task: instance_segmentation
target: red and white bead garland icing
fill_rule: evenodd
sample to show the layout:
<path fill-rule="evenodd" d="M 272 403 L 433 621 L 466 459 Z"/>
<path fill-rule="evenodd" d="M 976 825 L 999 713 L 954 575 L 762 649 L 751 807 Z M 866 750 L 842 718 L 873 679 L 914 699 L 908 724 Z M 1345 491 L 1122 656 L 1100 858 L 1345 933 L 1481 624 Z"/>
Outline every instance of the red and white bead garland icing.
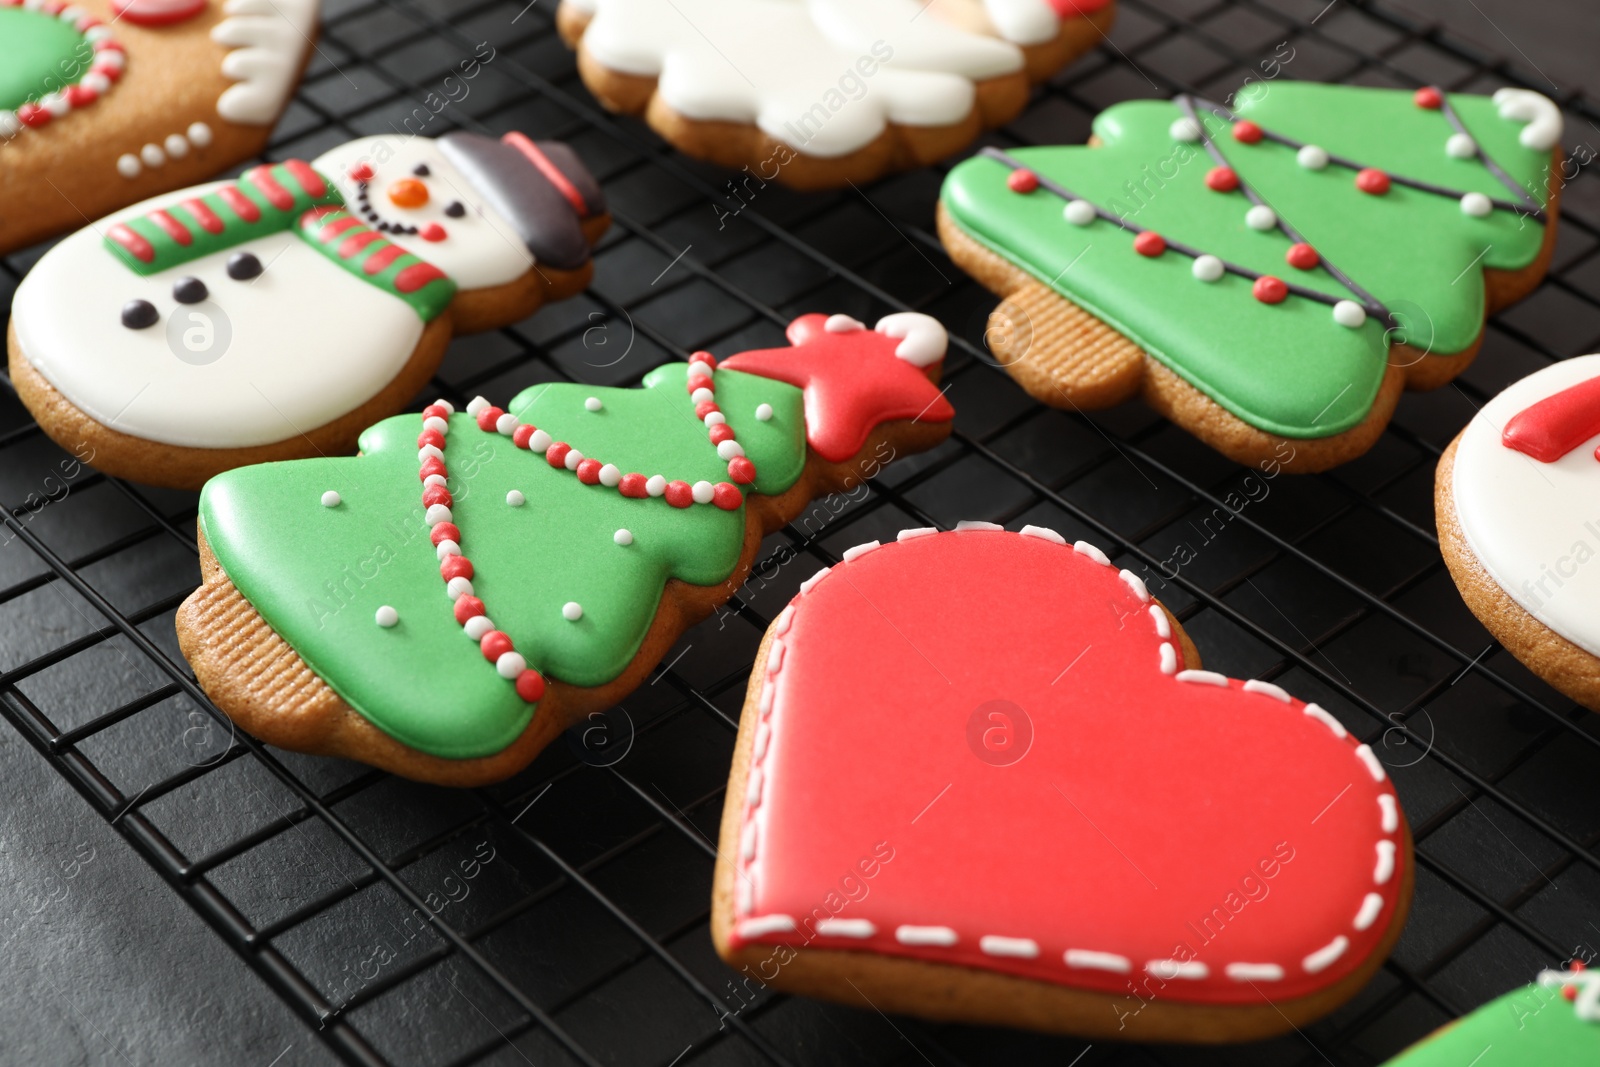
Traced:
<path fill-rule="evenodd" d="M 717 360 L 707 352 L 697 352 L 690 356 L 687 386 L 698 419 L 706 426 L 709 439 L 720 459 L 726 461 L 730 481 L 714 483 L 702 480 L 692 483 L 668 479 L 662 474 L 623 473 L 616 465 L 587 456 L 564 441 L 554 440 L 549 434 L 478 397 L 466 407 L 482 429 L 511 437 L 515 446 L 544 454 L 551 467 L 572 471 L 583 484 L 616 488 L 621 495 L 632 498 L 663 497 L 673 507 L 686 508 L 694 504 L 711 504 L 724 510 L 735 510 L 744 502 L 740 485 L 748 485 L 756 479 L 756 467 L 738 443 L 734 431 L 715 402 L 714 372 Z M 585 408 L 597 412 L 602 406 L 598 398 L 590 397 Z"/>
<path fill-rule="evenodd" d="M 536 703 L 545 693 L 545 679 L 528 665 L 508 635 L 494 628 L 482 600 L 475 596 L 471 580 L 475 572 L 470 559 L 462 553 L 462 531 L 453 523 L 452 497 L 447 486 L 445 447 L 453 405 L 441 398 L 423 410 L 423 430 L 418 439 L 424 520 L 430 529 L 430 538 L 440 562 L 440 574 L 446 585 L 446 592 L 454 602 L 454 614 L 467 636 L 478 643 L 485 657 L 502 677 L 513 682 L 520 698 L 529 703 Z M 393 626 L 379 610 L 378 626 Z M 391 607 L 389 618 L 398 621 Z"/>
<path fill-rule="evenodd" d="M 761 822 L 757 817 L 764 800 L 764 765 L 772 748 L 776 724 L 772 720 L 776 688 L 786 660 L 785 640 L 797 609 L 812 590 L 830 574 L 885 546 L 875 540 L 843 551 L 840 564 L 822 569 L 802 583 L 796 597 L 774 620 L 757 707 L 758 720 L 742 813 L 735 898 L 735 935 L 746 941 L 802 931 L 796 916 L 782 913 L 754 914 L 758 857 L 761 851 Z M 898 924 L 892 934 L 898 944 L 944 950 L 975 941 L 981 954 L 993 958 L 1041 959 L 1040 943 L 1013 930 L 1000 933 L 968 930 L 956 919 L 950 925 Z M 1376 796 L 1376 818 L 1383 835 L 1374 846 L 1371 889 L 1363 895 L 1348 925 L 1351 933 L 1368 931 L 1382 914 L 1386 901 L 1379 889 L 1390 884 L 1398 872 L 1400 812 L 1392 791 Z M 1214 966 L 1197 960 L 1163 958 L 1140 961 L 1090 945 L 1064 948 L 1060 959 L 1065 971 L 1097 971 L 1129 976 L 1138 970 L 1160 981 L 1214 979 Z M 1294 960 L 1240 960 L 1224 963 L 1219 971 L 1231 983 L 1280 982 L 1295 971 L 1314 976 L 1334 965 L 1351 947 L 1350 937 L 1342 930 L 1319 948 Z M 1179 670 L 1168 619 L 1136 574 L 1122 568 L 1117 576 L 1147 608 L 1160 644 L 1161 670 L 1180 682 L 1229 688 L 1233 683 L 1223 674 L 1201 670 Z M 819 918 L 812 923 L 817 938 L 837 945 L 874 938 L 881 932 L 878 924 L 867 918 Z M 1249 680 L 1238 688 L 1287 706 L 1294 701 L 1286 691 L 1271 682 Z M 1302 712 L 1327 728 L 1338 740 L 1349 735 L 1335 717 L 1315 704 L 1305 704 Z M 1353 751 L 1375 783 L 1383 783 L 1387 775 L 1369 745 L 1361 744 Z M 1106 568 L 1115 568 L 1104 552 L 1086 541 L 1077 541 L 1069 548 Z M 1018 534 L 1067 547 L 1066 539 L 1054 530 L 1028 524 Z M 935 527 L 900 530 L 898 543 L 941 534 Z M 1002 531 L 1004 527 L 990 522 L 958 522 L 956 530 Z"/>
<path fill-rule="evenodd" d="M 1538 985 L 1548 988 L 1560 988 L 1563 997 L 1573 1002 L 1574 1012 L 1579 1020 L 1590 1022 L 1600 1022 L 1600 971 L 1588 969 L 1582 962 L 1573 960 L 1568 970 L 1544 970 L 1537 976 Z"/>
<path fill-rule="evenodd" d="M 89 70 L 75 83 L 41 97 L 36 103 L 27 103 L 14 110 L 0 110 L 0 138 L 10 138 L 24 129 L 41 128 L 55 119 L 93 104 L 119 81 L 126 67 L 126 52 L 102 20 L 81 8 L 56 0 L 0 0 L 0 7 L 19 7 L 69 22 L 90 44 L 96 55 Z"/>

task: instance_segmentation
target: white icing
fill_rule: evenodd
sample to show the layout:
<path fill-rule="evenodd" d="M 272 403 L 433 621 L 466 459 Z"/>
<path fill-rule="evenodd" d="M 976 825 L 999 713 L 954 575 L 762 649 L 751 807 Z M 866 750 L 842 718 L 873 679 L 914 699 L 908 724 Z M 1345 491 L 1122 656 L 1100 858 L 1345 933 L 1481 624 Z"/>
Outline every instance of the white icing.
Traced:
<path fill-rule="evenodd" d="M 1380 894 L 1373 892 L 1366 895 L 1352 925 L 1358 931 L 1364 931 L 1371 926 L 1381 912 L 1384 901 Z"/>
<path fill-rule="evenodd" d="M 1297 162 L 1301 167 L 1312 170 L 1320 170 L 1325 168 L 1329 165 L 1330 159 L 1329 153 L 1322 147 L 1312 144 L 1306 144 L 1297 151 Z"/>
<path fill-rule="evenodd" d="M 487 288 L 511 282 L 531 269 L 534 259 L 510 222 L 482 201 L 479 191 L 445 158 L 431 138 L 376 135 L 350 141 L 324 153 L 311 163 L 317 171 L 336 185 L 354 214 L 368 222 L 357 210 L 357 184 L 348 174 L 353 165 L 364 162 L 374 173 L 368 184 L 369 203 L 382 219 L 420 227 L 432 223 L 444 227 L 446 239 L 432 243 L 417 235 L 385 233 L 390 240 L 443 270 L 463 289 Z M 430 173 L 422 180 L 429 190 L 428 203 L 416 208 L 399 208 L 390 202 L 386 191 L 395 180 L 413 178 L 416 165 L 425 163 Z M 445 207 L 457 200 L 467 209 L 458 219 L 445 215 Z"/>
<path fill-rule="evenodd" d="M 1563 118 L 1559 109 L 1548 97 L 1534 91 L 1507 87 L 1496 91 L 1493 97 L 1502 118 L 1525 121 L 1526 125 L 1519 135 L 1519 142 L 1529 149 L 1546 152 L 1552 150 L 1560 140 L 1563 130 Z"/>
<path fill-rule="evenodd" d="M 926 945 L 947 947 L 957 943 L 958 935 L 952 928 L 941 926 L 927 926 L 901 925 L 896 930 L 896 940 L 903 944 L 912 945 Z"/>
<path fill-rule="evenodd" d="M 1486 195 L 1478 192 L 1470 192 L 1462 196 L 1460 202 L 1460 209 L 1466 215 L 1479 218 L 1488 216 L 1492 210 L 1492 203 Z"/>
<path fill-rule="evenodd" d="M 1283 968 L 1277 964 L 1241 963 L 1229 963 L 1225 968 L 1225 974 L 1231 979 L 1242 982 L 1257 981 L 1280 981 L 1284 976 Z"/>
<path fill-rule="evenodd" d="M 793 918 L 787 915 L 776 914 L 760 917 L 744 919 L 738 925 L 738 935 L 746 940 L 780 932 L 793 932 L 796 928 Z"/>
<path fill-rule="evenodd" d="M 1192 276 L 1200 281 L 1209 283 L 1219 280 L 1225 272 L 1225 266 L 1219 258 L 1210 254 L 1204 254 L 1195 258 L 1191 267 Z"/>
<path fill-rule="evenodd" d="M 941 323 L 928 315 L 911 312 L 890 314 L 879 320 L 874 328 L 879 334 L 903 340 L 894 353 L 898 358 L 918 367 L 926 367 L 943 359 L 948 346 L 948 335 Z"/>
<path fill-rule="evenodd" d="M 317 24 L 317 0 L 226 0 L 223 9 L 226 16 L 211 29 L 212 40 L 231 49 L 221 63 L 221 74 L 237 83 L 224 91 L 217 102 L 217 114 L 225 120 L 242 125 L 272 125 L 292 91 L 306 52 L 312 47 L 311 37 Z"/>
<path fill-rule="evenodd" d="M 1459 159 L 1469 159 L 1474 157 L 1478 151 L 1476 141 L 1469 135 L 1462 132 L 1456 132 L 1449 137 L 1446 142 L 1446 151 L 1449 156 Z"/>
<path fill-rule="evenodd" d="M 1316 974 L 1324 970 L 1338 960 L 1348 948 L 1349 944 L 1348 940 L 1344 935 L 1339 935 L 1329 944 L 1305 957 L 1302 962 L 1306 973 Z"/>
<path fill-rule="evenodd" d="M 509 506 L 516 507 L 522 507 L 526 502 L 526 496 L 519 490 L 514 489 L 507 492 L 506 502 Z"/>
<path fill-rule="evenodd" d="M 392 605 L 382 605 L 375 611 L 375 621 L 378 626 L 385 628 L 391 628 L 398 624 L 399 618 L 397 610 Z"/>
<path fill-rule="evenodd" d="M 1493 579 L 1516 603 L 1556 633 L 1594 655 L 1600 655 L 1600 494 L 1600 463 L 1595 456 L 1600 437 L 1590 439 L 1552 463 L 1542 463 L 1501 443 L 1501 432 L 1509 420 L 1529 406 L 1568 387 L 1600 375 L 1600 354 L 1561 361 L 1517 382 L 1486 404 L 1465 429 L 1458 444 L 1451 488 L 1457 515 L 1466 542 Z"/>
<path fill-rule="evenodd" d="M 985 935 L 980 938 L 980 950 L 990 956 L 1032 959 L 1039 955 L 1039 946 L 1033 939 L 993 935 Z"/>
<path fill-rule="evenodd" d="M 1080 949 L 1067 949 L 1064 954 L 1064 961 L 1069 967 L 1080 969 L 1102 970 L 1117 973 L 1130 973 L 1131 963 L 1127 957 L 1112 953 Z"/>
<path fill-rule="evenodd" d="M 581 605 L 574 601 L 564 603 L 562 610 L 562 615 L 565 620 L 575 622 L 581 620 L 583 616 L 583 609 Z"/>
<path fill-rule="evenodd" d="M 1090 202 L 1080 199 L 1068 200 L 1063 209 L 1064 218 L 1070 223 L 1077 226 L 1085 226 L 1090 224 L 1098 217 L 1095 207 Z"/>
<path fill-rule="evenodd" d="M 1035 45 L 1053 40 L 1059 33 L 1060 19 L 1053 8 L 1043 0 L 983 0 L 986 11 L 1001 36 L 1007 40 L 1022 45 Z"/>
<path fill-rule="evenodd" d="M 1257 204 L 1253 206 L 1247 211 L 1245 219 L 1247 226 L 1258 231 L 1271 231 L 1277 226 L 1277 215 L 1269 206 Z"/>
<path fill-rule="evenodd" d="M 877 928 L 870 920 L 860 919 L 826 918 L 817 921 L 815 927 L 818 934 L 825 936 L 832 936 L 856 939 L 865 939 L 874 936 Z"/>
<path fill-rule="evenodd" d="M 1573 1001 L 1573 1009 L 1578 1019 L 1588 1022 L 1600 1022 L 1600 971 L 1586 969 L 1581 971 L 1571 970 L 1547 970 L 1540 972 L 1537 979 L 1540 986 L 1548 988 L 1569 988 L 1577 991 Z"/>
<path fill-rule="evenodd" d="M 1367 316 L 1365 309 L 1358 303 L 1348 300 L 1341 300 L 1336 302 L 1332 310 L 1332 315 L 1336 323 L 1347 328 L 1358 328 L 1366 322 Z"/>
<path fill-rule="evenodd" d="M 1194 980 L 1204 979 L 1210 973 L 1206 965 L 1197 961 L 1184 961 L 1173 959 L 1159 959 L 1150 961 L 1146 965 L 1146 971 L 1154 977 L 1164 980 L 1179 978 Z"/>
<path fill-rule="evenodd" d="M 270 234 L 147 276 L 138 276 L 104 246 L 102 235 L 109 223 L 173 203 L 182 193 L 153 198 L 71 235 L 52 248 L 22 280 L 12 315 L 22 353 L 68 401 L 97 421 L 123 433 L 164 444 L 200 448 L 233 448 L 266 444 L 296 437 L 360 406 L 399 374 L 419 342 L 424 323 L 404 301 L 354 277 L 289 231 Z M 216 361 L 201 366 L 179 359 L 169 345 L 167 327 L 173 316 L 197 329 L 205 324 L 189 316 L 214 308 L 227 315 L 230 345 Z M 136 331 L 120 325 L 122 304 L 139 297 L 151 302 L 162 315 L 157 325 Z M 241 249 L 253 252 L 268 269 L 249 282 L 232 280 L 225 270 L 228 257 Z M 178 305 L 171 296 L 174 279 L 188 275 L 202 279 L 211 295 L 202 305 Z M 201 196 L 226 183 L 212 183 L 188 192 Z"/>
<path fill-rule="evenodd" d="M 576 6 L 593 14 L 581 47 L 602 66 L 621 73 L 657 78 L 661 101 L 689 119 L 753 124 L 802 153 L 827 159 L 847 155 L 874 141 L 889 123 L 910 126 L 944 126 L 961 121 L 974 109 L 974 81 L 1022 70 L 1023 57 L 1016 45 L 956 28 L 934 17 L 920 18 L 917 0 L 744 0 L 735 6 L 719 0 L 584 0 Z M 1021 33 L 1025 4 L 1043 5 L 1043 0 L 992 0 L 1001 24 Z"/>

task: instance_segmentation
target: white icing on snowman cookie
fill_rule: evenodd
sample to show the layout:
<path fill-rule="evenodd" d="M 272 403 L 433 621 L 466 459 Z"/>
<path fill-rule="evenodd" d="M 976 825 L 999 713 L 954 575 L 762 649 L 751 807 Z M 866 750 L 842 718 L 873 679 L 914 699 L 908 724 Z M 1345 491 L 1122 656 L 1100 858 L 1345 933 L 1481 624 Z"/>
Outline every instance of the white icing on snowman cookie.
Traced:
<path fill-rule="evenodd" d="M 887 123 L 910 126 L 940 126 L 959 122 L 971 112 L 975 98 L 973 82 L 1022 70 L 1023 56 L 1016 44 L 960 29 L 924 13 L 924 5 L 910 0 L 566 0 L 594 16 L 583 37 L 583 48 L 604 67 L 623 73 L 658 78 L 660 99 L 688 119 L 749 123 L 807 155 L 833 159 L 861 149 L 881 134 Z M 1036 43 L 1048 23 L 1052 37 L 1060 21 L 1046 0 L 987 0 L 986 8 L 1001 33 L 1018 33 L 1022 43 Z"/>
<path fill-rule="evenodd" d="M 1600 379 L 1600 354 L 1563 361 L 1518 381 L 1488 403 L 1470 422 L 1457 446 L 1452 489 L 1458 519 L 1469 546 L 1498 585 L 1522 607 L 1548 628 L 1594 655 L 1600 655 L 1600 457 L 1600 408 L 1589 406 L 1594 415 L 1566 425 L 1576 426 L 1558 457 L 1551 448 L 1545 460 L 1504 442 L 1506 432 L 1529 431 L 1538 415 L 1523 416 L 1534 405 L 1562 394 L 1592 402 L 1594 396 L 1566 391 Z"/>

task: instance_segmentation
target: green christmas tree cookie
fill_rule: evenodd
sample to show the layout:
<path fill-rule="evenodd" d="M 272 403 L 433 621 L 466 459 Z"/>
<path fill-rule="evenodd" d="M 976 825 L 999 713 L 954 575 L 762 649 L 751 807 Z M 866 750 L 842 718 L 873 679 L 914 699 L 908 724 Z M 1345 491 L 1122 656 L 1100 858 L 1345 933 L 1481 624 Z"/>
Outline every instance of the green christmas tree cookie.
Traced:
<path fill-rule="evenodd" d="M 1520 89 L 1485 97 L 1278 82 L 1247 92 L 1235 110 L 1198 98 L 1120 103 L 1095 119 L 1096 146 L 989 150 L 955 168 L 942 189 L 940 231 L 956 262 L 1006 299 L 991 319 L 990 346 L 1037 398 L 1059 407 L 1100 408 L 1138 394 L 1221 451 L 1246 463 L 1272 459 L 1293 470 L 1321 469 L 1357 455 L 1381 434 L 1401 388 L 1438 386 L 1460 371 L 1476 352 L 1486 314 L 1528 292 L 1542 275 L 1553 240 L 1560 113 L 1549 99 Z"/>
<path fill-rule="evenodd" d="M 1388 1062 L 1390 1067 L 1582 1067 L 1600 1063 L 1600 972 L 1576 968 L 1541 972 L 1536 983 L 1498 998 L 1429 1037 Z"/>
<path fill-rule="evenodd" d="M 791 347 L 662 366 L 632 390 L 557 383 L 526 388 L 503 410 L 479 398 L 460 412 L 445 402 L 373 425 L 361 438 L 361 455 L 257 465 L 219 475 L 202 492 L 199 522 L 207 580 L 178 613 L 180 643 L 209 695 L 246 730 L 283 747 L 355 758 L 421 779 L 453 784 L 487 782 L 516 772 L 556 734 L 588 712 L 606 708 L 640 681 L 681 631 L 734 593 L 765 533 L 789 521 L 814 496 L 853 484 L 898 452 L 927 448 L 947 435 L 953 412 L 934 383 L 946 347 L 945 331 L 926 315 L 890 315 L 872 331 L 846 316 L 805 315 L 790 326 Z"/>

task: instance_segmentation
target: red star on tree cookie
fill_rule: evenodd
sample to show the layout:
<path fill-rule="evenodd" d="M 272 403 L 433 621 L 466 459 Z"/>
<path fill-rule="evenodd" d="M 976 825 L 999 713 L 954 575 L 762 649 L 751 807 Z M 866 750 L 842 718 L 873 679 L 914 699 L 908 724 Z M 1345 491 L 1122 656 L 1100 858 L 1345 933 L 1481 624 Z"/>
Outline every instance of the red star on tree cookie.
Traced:
<path fill-rule="evenodd" d="M 789 383 L 803 390 L 808 443 L 821 456 L 831 462 L 842 462 L 860 451 L 873 427 L 892 421 L 948 422 L 955 415 L 952 407 L 927 374 L 927 368 L 936 367 L 944 357 L 947 341 L 944 330 L 927 328 L 932 319 L 909 312 L 882 318 L 871 331 L 851 316 L 812 314 L 795 319 L 786 330 L 791 347 L 744 352 L 725 359 L 719 366 Z M 881 358 L 887 352 L 898 358 Z"/>

